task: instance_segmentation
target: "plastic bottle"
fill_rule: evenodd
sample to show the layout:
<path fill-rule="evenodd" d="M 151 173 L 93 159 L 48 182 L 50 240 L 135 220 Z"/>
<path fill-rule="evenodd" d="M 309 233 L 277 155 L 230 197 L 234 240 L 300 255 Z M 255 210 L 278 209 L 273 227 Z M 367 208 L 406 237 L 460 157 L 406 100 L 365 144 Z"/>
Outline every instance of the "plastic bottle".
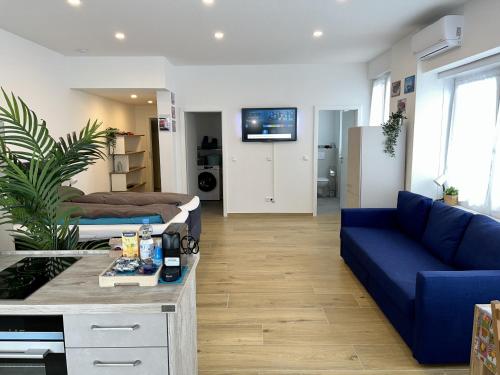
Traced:
<path fill-rule="evenodd" d="M 154 241 L 152 237 L 153 229 L 149 223 L 149 219 L 143 219 L 143 224 L 138 231 L 141 236 L 140 245 L 140 258 L 143 260 L 151 259 L 153 255 L 154 247 Z"/>
<path fill-rule="evenodd" d="M 162 267 L 163 263 L 163 256 L 162 243 L 161 238 L 157 238 L 156 240 L 155 238 L 154 249 L 152 258 L 154 264 L 159 267 Z"/>

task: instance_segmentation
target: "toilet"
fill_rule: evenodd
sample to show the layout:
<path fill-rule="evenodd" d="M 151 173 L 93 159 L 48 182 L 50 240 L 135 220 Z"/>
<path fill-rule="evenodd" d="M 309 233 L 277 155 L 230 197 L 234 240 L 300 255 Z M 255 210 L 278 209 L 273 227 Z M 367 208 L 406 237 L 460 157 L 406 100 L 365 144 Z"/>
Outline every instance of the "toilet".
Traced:
<path fill-rule="evenodd" d="M 317 182 L 317 196 L 321 198 L 322 197 L 329 197 L 329 178 L 325 177 L 318 177 Z"/>

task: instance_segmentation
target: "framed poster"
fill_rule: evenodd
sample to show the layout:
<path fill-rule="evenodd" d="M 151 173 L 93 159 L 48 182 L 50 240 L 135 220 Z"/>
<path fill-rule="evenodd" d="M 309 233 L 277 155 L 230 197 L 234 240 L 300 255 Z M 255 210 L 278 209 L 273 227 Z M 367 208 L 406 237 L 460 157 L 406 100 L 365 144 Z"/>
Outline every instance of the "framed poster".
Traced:
<path fill-rule="evenodd" d="M 173 92 L 171 92 L 171 102 L 172 106 L 175 106 L 176 102 L 176 100 L 175 93 Z"/>
<path fill-rule="evenodd" d="M 397 81 L 392 83 L 391 97 L 396 97 L 401 95 L 401 80 Z"/>
<path fill-rule="evenodd" d="M 163 115 L 165 116 L 161 116 L 158 118 L 159 130 L 162 131 L 168 131 L 168 132 L 172 131 L 172 123 L 171 119 L 169 115 Z"/>
<path fill-rule="evenodd" d="M 172 119 L 176 119 L 176 110 L 175 106 L 172 106 L 171 109 L 171 115 Z"/>
<path fill-rule="evenodd" d="M 405 97 L 404 99 L 399 99 L 397 107 L 399 112 L 400 110 L 402 113 L 406 113 L 406 110 L 407 100 Z"/>
<path fill-rule="evenodd" d="M 405 94 L 412 93 L 416 90 L 415 89 L 416 76 L 415 75 L 405 78 L 404 91 Z"/>

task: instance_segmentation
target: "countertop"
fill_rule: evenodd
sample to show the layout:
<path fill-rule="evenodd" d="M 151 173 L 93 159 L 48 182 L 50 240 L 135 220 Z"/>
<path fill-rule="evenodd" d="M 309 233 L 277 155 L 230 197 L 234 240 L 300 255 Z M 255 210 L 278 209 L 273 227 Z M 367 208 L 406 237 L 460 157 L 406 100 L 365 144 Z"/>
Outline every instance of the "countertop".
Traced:
<path fill-rule="evenodd" d="M 162 284 L 155 287 L 121 286 L 110 288 L 99 288 L 98 276 L 110 265 L 113 260 L 108 254 L 100 252 L 93 252 L 61 251 L 27 252 L 20 254 L 0 254 L 0 271 L 28 256 L 77 256 L 82 258 L 24 300 L 0 300 L 0 315 L 51 315 L 74 314 L 117 313 L 175 313 L 187 283 L 194 277 L 199 258 L 199 256 L 187 256 L 188 273 L 184 276 L 182 284 Z"/>

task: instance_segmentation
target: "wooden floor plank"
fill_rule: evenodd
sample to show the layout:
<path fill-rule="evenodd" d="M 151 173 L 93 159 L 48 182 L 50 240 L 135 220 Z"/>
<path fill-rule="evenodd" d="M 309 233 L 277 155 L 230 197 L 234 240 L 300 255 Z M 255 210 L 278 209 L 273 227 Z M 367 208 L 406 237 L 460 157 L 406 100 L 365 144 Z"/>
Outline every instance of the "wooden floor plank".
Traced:
<path fill-rule="evenodd" d="M 469 370 L 463 366 L 421 366 L 413 358 L 411 352 L 361 284 L 339 256 L 339 214 L 314 217 L 305 215 L 237 215 L 224 218 L 219 204 L 203 202 L 203 228 L 200 266 L 197 274 L 199 375 L 452 375 L 465 375 Z"/>

